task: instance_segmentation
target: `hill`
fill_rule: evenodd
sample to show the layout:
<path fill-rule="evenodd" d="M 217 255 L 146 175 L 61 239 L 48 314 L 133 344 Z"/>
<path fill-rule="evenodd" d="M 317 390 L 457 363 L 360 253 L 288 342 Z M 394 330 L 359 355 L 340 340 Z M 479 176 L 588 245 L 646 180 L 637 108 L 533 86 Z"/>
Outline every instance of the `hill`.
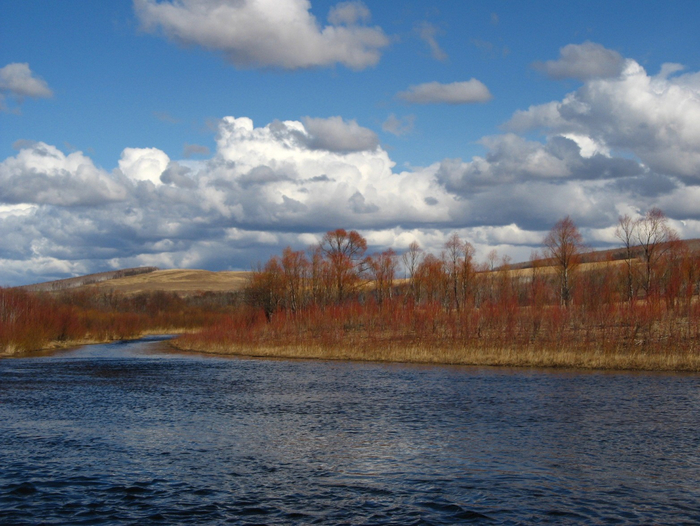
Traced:
<path fill-rule="evenodd" d="M 100 289 L 107 289 L 122 292 L 128 294 L 157 291 L 174 292 L 184 296 L 198 292 L 234 292 L 242 290 L 248 281 L 251 272 L 243 271 L 221 271 L 217 272 L 204 270 L 173 269 L 171 270 L 158 270 L 150 273 L 127 276 L 94 284 L 89 286 Z"/>
<path fill-rule="evenodd" d="M 17 287 L 17 289 L 36 292 L 51 292 L 72 289 L 99 283 L 124 277 L 146 274 L 158 271 L 158 267 L 139 267 L 98 273 L 41 283 Z"/>
<path fill-rule="evenodd" d="M 157 291 L 173 292 L 182 295 L 189 295 L 199 292 L 235 292 L 243 289 L 249 278 L 250 272 L 240 271 L 225 271 L 215 272 L 204 270 L 183 269 L 161 270 L 154 267 L 143 267 L 95 274 L 18 287 L 25 290 L 39 292 L 56 292 L 70 289 L 99 290 L 120 292 L 126 294 L 134 294 Z"/>

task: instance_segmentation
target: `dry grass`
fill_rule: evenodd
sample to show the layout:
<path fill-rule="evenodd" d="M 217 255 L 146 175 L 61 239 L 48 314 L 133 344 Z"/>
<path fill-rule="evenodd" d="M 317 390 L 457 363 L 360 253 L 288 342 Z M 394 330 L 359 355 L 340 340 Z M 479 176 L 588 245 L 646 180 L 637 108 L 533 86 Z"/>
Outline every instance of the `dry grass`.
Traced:
<path fill-rule="evenodd" d="M 230 292 L 241 291 L 247 284 L 251 273 L 243 271 L 227 271 L 215 272 L 203 270 L 176 270 L 161 270 L 145 274 L 115 279 L 87 286 L 91 289 L 104 290 L 111 290 L 127 294 L 134 294 L 157 291 L 172 292 L 184 295 L 200 292 Z"/>
<path fill-rule="evenodd" d="M 546 349 L 541 347 L 509 348 L 452 346 L 429 347 L 418 344 L 407 344 L 387 342 L 369 347 L 361 345 L 340 345 L 328 346 L 317 343 L 284 345 L 205 344 L 192 345 L 186 341 L 176 339 L 169 342 L 173 347 L 185 351 L 227 355 L 295 359 L 347 360 L 364 361 L 463 365 L 482 366 L 571 368 L 584 369 L 678 371 L 700 371 L 700 354 L 690 351 L 659 353 L 642 351 L 600 351 L 577 348 Z"/>

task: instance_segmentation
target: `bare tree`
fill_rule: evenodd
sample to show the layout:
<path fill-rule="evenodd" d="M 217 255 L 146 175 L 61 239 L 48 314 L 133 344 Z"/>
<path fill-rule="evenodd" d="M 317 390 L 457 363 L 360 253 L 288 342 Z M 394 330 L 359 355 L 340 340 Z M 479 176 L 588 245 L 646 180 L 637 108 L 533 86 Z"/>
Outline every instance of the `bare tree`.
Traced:
<path fill-rule="evenodd" d="M 652 285 L 654 281 L 654 276 L 659 261 L 670 248 L 672 243 L 678 239 L 677 233 L 668 224 L 668 219 L 662 211 L 658 208 L 654 207 L 647 212 L 644 217 L 637 221 L 636 226 L 636 239 L 640 246 L 644 267 L 642 279 L 642 285 L 647 296 L 652 292 Z"/>
<path fill-rule="evenodd" d="M 615 234 L 621 241 L 625 250 L 626 274 L 626 287 L 627 299 L 631 302 L 634 296 L 633 255 L 633 251 L 634 243 L 638 221 L 633 220 L 629 215 L 624 215 L 619 218 L 618 225 L 615 230 Z"/>
<path fill-rule="evenodd" d="M 571 218 L 568 216 L 557 222 L 544 240 L 545 250 L 546 255 L 554 260 L 559 278 L 560 286 L 560 295 L 562 304 L 568 307 L 571 301 L 572 283 L 572 275 L 579 262 L 581 252 L 583 248 L 582 236 Z"/>
<path fill-rule="evenodd" d="M 414 300 L 418 301 L 418 288 L 416 282 L 416 273 L 419 267 L 423 257 L 422 250 L 417 242 L 413 241 L 409 246 L 407 251 L 402 256 L 402 260 L 406 276 L 409 280 L 412 295 Z"/>
<path fill-rule="evenodd" d="M 465 301 L 470 284 L 473 271 L 473 266 L 472 261 L 474 253 L 474 248 L 470 243 L 462 241 L 455 232 L 448 239 L 445 245 L 446 252 L 445 256 L 446 260 L 446 267 L 450 277 L 452 298 L 456 309 L 459 311 L 461 306 Z"/>
<path fill-rule="evenodd" d="M 275 256 L 268 261 L 264 266 L 259 265 L 254 269 L 249 283 L 245 291 L 246 300 L 251 306 L 262 308 L 268 322 L 269 322 L 283 300 L 284 296 L 284 279 L 283 270 L 279 258 Z"/>
<path fill-rule="evenodd" d="M 397 263 L 396 254 L 391 248 L 381 253 L 372 255 L 365 258 L 365 264 L 366 270 L 375 285 L 376 296 L 379 304 L 383 303 L 384 299 L 391 298 L 393 293 L 393 287 L 396 271 Z"/>
<path fill-rule="evenodd" d="M 487 261 L 487 270 L 489 271 L 493 271 L 496 269 L 498 260 L 499 259 L 498 252 L 496 249 L 492 249 L 487 255 L 486 259 Z"/>
<path fill-rule="evenodd" d="M 285 289 L 285 300 L 286 306 L 290 311 L 295 312 L 304 304 L 303 300 L 310 264 L 303 251 L 293 251 L 290 247 L 286 247 L 283 252 L 281 263 L 284 277 Z"/>

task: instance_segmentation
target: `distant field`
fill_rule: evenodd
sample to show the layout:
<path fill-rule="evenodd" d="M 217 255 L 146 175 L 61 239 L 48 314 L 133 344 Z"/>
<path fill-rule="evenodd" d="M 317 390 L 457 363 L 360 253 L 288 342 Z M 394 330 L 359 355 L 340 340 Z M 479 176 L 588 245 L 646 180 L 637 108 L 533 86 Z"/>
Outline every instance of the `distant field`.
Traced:
<path fill-rule="evenodd" d="M 124 277 L 87 285 L 85 288 L 103 290 L 113 290 L 128 294 L 157 291 L 174 292 L 181 294 L 189 294 L 199 292 L 229 292 L 242 290 L 247 282 L 251 273 L 244 271 L 223 271 L 217 272 L 202 270 L 187 270 L 159 270 L 145 274 Z"/>

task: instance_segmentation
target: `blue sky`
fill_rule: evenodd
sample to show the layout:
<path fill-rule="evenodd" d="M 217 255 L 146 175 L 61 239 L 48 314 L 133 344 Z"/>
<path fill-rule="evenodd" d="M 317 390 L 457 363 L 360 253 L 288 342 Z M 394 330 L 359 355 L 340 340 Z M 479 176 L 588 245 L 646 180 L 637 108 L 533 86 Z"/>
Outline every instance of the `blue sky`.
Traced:
<path fill-rule="evenodd" d="M 569 213 L 593 247 L 614 243 L 613 227 L 620 213 L 638 214 L 655 205 L 663 208 L 683 237 L 700 237 L 700 133 L 695 115 L 700 115 L 699 5 L 691 2 L 391 2 L 222 1 L 206 0 L 113 2 L 29 1 L 0 3 L 0 285 L 12 285 L 141 264 L 217 269 L 245 269 L 288 244 L 303 249 L 331 227 L 357 228 L 368 237 L 372 249 L 403 249 L 413 240 L 435 253 L 453 230 L 475 245 L 479 258 L 494 248 L 516 260 L 525 260 L 554 222 Z"/>

